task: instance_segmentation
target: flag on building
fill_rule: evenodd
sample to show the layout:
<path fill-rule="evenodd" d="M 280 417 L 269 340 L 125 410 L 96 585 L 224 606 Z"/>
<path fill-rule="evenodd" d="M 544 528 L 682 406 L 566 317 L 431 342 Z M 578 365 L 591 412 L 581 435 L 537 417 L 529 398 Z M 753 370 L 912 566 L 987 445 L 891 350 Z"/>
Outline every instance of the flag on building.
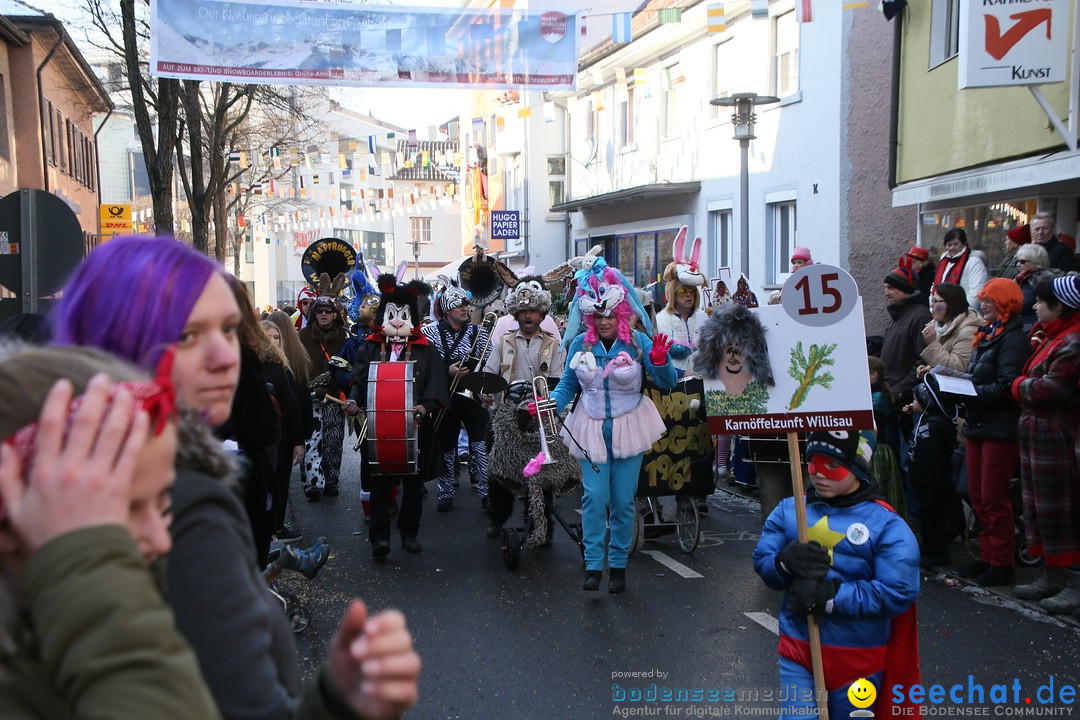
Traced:
<path fill-rule="evenodd" d="M 635 68 L 633 74 L 633 79 L 635 87 L 640 88 L 644 88 L 647 86 L 648 74 L 648 70 L 644 68 Z"/>
<path fill-rule="evenodd" d="M 658 24 L 662 25 L 672 23 L 677 23 L 681 22 L 681 8 L 663 8 L 657 10 L 657 16 Z"/>
<path fill-rule="evenodd" d="M 518 118 L 525 119 L 531 116 L 531 107 L 522 107 L 518 109 L 517 114 Z"/>
<path fill-rule="evenodd" d="M 229 157 L 229 162 L 232 164 L 239 164 L 241 160 L 241 155 L 240 151 L 231 151 Z"/>
<path fill-rule="evenodd" d="M 751 14 L 754 19 L 764 19 L 768 17 L 768 0 L 751 0 Z"/>
<path fill-rule="evenodd" d="M 886 19 L 887 20 L 891 20 L 902 12 L 907 3 L 907 0 L 883 0 L 880 7 Z"/>
<path fill-rule="evenodd" d="M 368 146 L 368 150 L 373 156 L 377 151 L 376 139 L 375 136 L 369 136 L 367 139 Z"/>
<path fill-rule="evenodd" d="M 612 41 L 615 43 L 628 43 L 632 41 L 632 13 L 614 13 L 612 16 Z"/>
<path fill-rule="evenodd" d="M 244 169 L 249 168 L 248 160 L 246 152 L 240 152 L 239 163 L 240 167 Z"/>
<path fill-rule="evenodd" d="M 723 3 L 715 3 L 707 6 L 707 30 L 709 35 L 725 32 L 726 28 L 725 12 Z"/>
<path fill-rule="evenodd" d="M 812 0 L 797 0 L 796 5 L 796 21 L 802 23 L 808 23 L 812 21 Z"/>

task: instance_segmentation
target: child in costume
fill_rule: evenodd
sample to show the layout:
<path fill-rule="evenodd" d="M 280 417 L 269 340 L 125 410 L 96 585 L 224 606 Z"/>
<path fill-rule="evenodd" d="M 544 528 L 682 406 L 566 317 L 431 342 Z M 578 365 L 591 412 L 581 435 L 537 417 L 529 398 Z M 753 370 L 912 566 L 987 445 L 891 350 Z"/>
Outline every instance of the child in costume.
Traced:
<path fill-rule="evenodd" d="M 568 363 L 552 396 L 559 414 L 581 394 L 566 421 L 562 436 L 571 454 L 580 460 L 584 491 L 582 513 L 586 568 L 583 590 L 598 591 L 604 565 L 606 525 L 610 525 L 608 592 L 617 593 L 625 590 L 625 568 L 633 533 L 636 493 L 643 454 L 664 434 L 665 426 L 654 404 L 642 394 L 643 368 L 664 391 L 673 388 L 678 376 L 668 354 L 671 343 L 664 334 L 653 337 L 631 329 L 631 319 L 636 313 L 648 333 L 652 327 L 634 289 L 619 271 L 607 265 L 602 257 L 589 258 L 575 274 L 577 289 L 563 343 Z M 583 322 L 585 331 L 577 334 Z"/>
<path fill-rule="evenodd" d="M 846 693 L 853 682 L 864 678 L 876 687 L 875 717 L 893 716 L 891 687 L 896 683 L 909 687 L 920 682 L 914 606 L 919 590 L 919 547 L 907 524 L 885 502 L 869 471 L 872 433 L 841 430 L 808 433 L 806 452 L 811 483 L 806 499 L 809 542 L 799 544 L 793 498 L 784 499 L 768 518 L 753 555 L 755 569 L 769 587 L 786 592 L 780 611 L 780 682 L 785 691 L 781 717 L 802 718 L 815 714 L 814 686 L 806 616 L 812 612 L 820 628 L 824 672 L 830 717 L 848 717 L 854 709 Z"/>

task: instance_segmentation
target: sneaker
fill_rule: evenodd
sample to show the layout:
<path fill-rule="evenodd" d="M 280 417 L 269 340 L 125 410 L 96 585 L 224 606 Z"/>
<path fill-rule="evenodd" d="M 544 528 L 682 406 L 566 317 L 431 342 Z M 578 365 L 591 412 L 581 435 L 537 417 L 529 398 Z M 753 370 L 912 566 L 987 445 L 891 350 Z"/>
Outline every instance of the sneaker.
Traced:
<path fill-rule="evenodd" d="M 1053 596 L 1040 600 L 1039 605 L 1049 612 L 1059 614 L 1069 614 L 1080 608 L 1080 581 L 1074 577 L 1068 579 L 1063 589 Z"/>
<path fill-rule="evenodd" d="M 286 524 L 282 529 L 278 530 L 275 536 L 281 543 L 292 543 L 302 538 L 303 533 L 293 529 Z"/>
<path fill-rule="evenodd" d="M 988 562 L 979 560 L 958 567 L 955 573 L 961 577 L 970 579 L 976 577 L 991 567 Z"/>
<path fill-rule="evenodd" d="M 298 549 L 293 546 L 286 546 L 285 551 L 280 554 L 274 562 L 279 568 L 297 571 L 309 579 L 313 579 L 321 568 L 326 564 L 330 552 L 325 537 L 320 537 L 310 549 Z"/>
<path fill-rule="evenodd" d="M 317 501 L 321 498 L 322 492 L 317 486 L 312 485 L 305 487 L 304 493 L 308 501 L 313 502 Z"/>
<path fill-rule="evenodd" d="M 372 544 L 372 554 L 374 559 L 383 559 L 390 553 L 391 547 L 389 540 L 380 540 Z"/>
<path fill-rule="evenodd" d="M 1015 575 L 1013 567 L 990 565 L 987 569 L 975 577 L 974 580 L 979 586 L 991 586 L 1012 585 L 1015 581 Z"/>
<path fill-rule="evenodd" d="M 450 512 L 453 508 L 453 502 L 451 498 L 442 498 L 437 501 L 436 510 L 439 512 Z"/>
<path fill-rule="evenodd" d="M 422 552 L 422 546 L 416 538 L 402 538 L 402 548 L 409 553 L 418 553 Z"/>

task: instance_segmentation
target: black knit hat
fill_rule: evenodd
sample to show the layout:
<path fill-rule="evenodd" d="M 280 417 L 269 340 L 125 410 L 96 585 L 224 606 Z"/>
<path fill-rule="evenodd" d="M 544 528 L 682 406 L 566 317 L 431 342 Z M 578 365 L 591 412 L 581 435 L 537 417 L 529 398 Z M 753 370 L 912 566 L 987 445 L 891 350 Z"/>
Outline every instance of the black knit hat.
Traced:
<path fill-rule="evenodd" d="M 811 432 L 807 434 L 805 451 L 807 459 L 819 454 L 837 461 L 850 470 L 861 480 L 868 481 L 870 477 L 870 462 L 872 457 L 874 437 L 872 433 L 861 433 L 857 431 L 840 430 L 825 432 Z"/>
<path fill-rule="evenodd" d="M 885 276 L 884 283 L 894 288 L 910 294 L 914 292 L 917 285 L 917 281 L 912 270 L 905 267 L 897 267 Z"/>

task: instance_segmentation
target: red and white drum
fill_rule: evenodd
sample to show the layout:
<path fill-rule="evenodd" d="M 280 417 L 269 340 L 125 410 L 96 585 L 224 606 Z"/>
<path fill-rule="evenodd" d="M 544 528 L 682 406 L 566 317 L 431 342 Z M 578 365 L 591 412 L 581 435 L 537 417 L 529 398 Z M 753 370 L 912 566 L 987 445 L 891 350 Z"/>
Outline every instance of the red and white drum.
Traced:
<path fill-rule="evenodd" d="M 373 472 L 382 475 L 416 474 L 418 470 L 418 431 L 413 412 L 415 404 L 414 391 L 414 361 L 370 362 L 368 374 L 368 387 L 366 411 L 369 425 L 367 442 L 368 462 Z"/>

